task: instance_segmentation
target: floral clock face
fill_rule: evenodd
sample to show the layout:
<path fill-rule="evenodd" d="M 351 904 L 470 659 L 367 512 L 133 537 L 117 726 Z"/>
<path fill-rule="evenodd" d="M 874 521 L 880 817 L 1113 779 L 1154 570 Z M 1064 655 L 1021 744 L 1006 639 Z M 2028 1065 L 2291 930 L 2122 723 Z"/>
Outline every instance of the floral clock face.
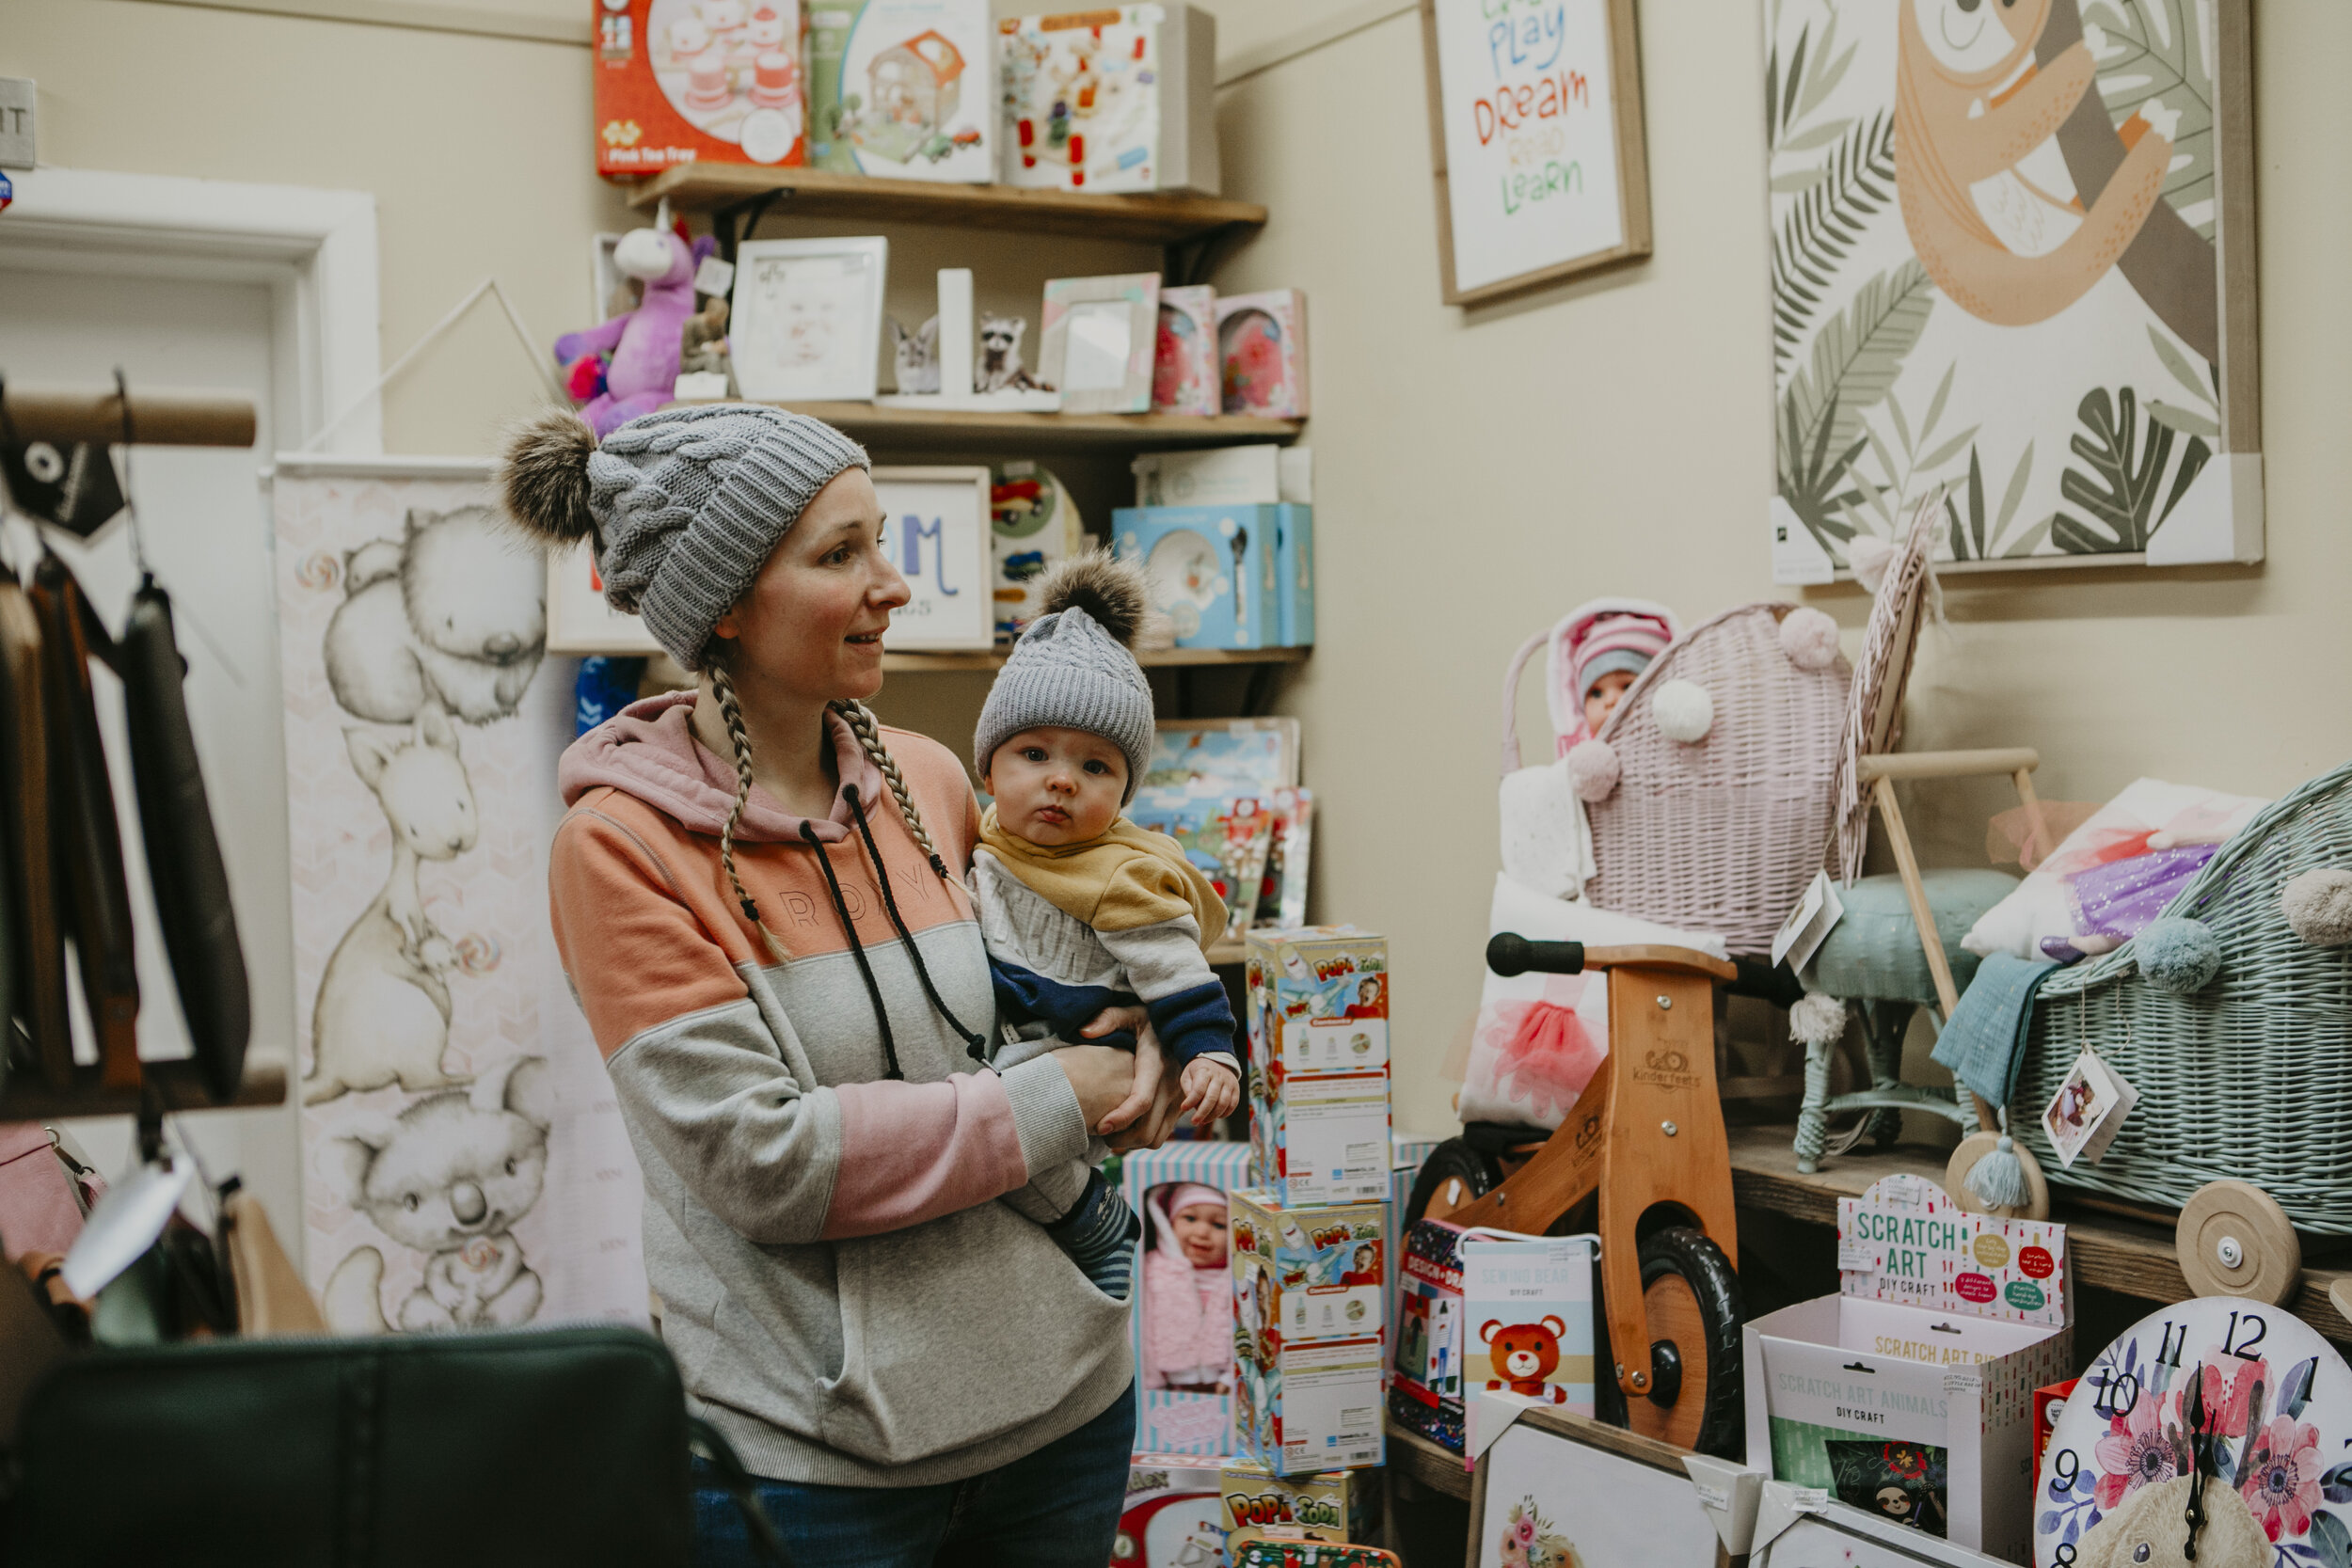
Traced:
<path fill-rule="evenodd" d="M 2194 1561 L 2201 1568 L 2352 1568 L 2352 1373 L 2334 1349 L 2288 1310 L 2247 1298 L 2209 1297 L 2175 1305 L 2146 1318 L 2101 1353 L 2068 1399 L 2045 1451 L 2034 1501 L 2036 1568 L 2156 1568 Z"/>

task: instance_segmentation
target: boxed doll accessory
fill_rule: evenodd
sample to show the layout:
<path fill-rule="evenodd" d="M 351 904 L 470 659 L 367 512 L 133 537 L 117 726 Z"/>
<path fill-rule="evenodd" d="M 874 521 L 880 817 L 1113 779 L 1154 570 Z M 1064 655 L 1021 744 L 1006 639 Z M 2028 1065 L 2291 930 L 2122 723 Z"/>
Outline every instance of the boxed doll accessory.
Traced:
<path fill-rule="evenodd" d="M 1249 1146 L 1236 1142 L 1179 1139 L 1155 1149 L 1137 1149 L 1125 1155 L 1120 1168 L 1120 1192 L 1134 1212 L 1146 1217 L 1145 1252 L 1136 1275 L 1137 1308 L 1128 1319 L 1140 1391 L 1136 1452 L 1217 1457 L 1234 1452 L 1231 1393 L 1236 1378 L 1229 1240 L 1216 1263 L 1226 1278 L 1203 1280 L 1199 1260 L 1186 1255 L 1166 1212 L 1168 1201 L 1196 1187 L 1229 1194 L 1249 1185 Z M 1200 1357 L 1214 1357 L 1214 1374 L 1204 1375 Z"/>
<path fill-rule="evenodd" d="M 998 24 L 1003 181 L 1017 186 L 1114 192 L 1182 190 L 1215 196 L 1221 186 L 1214 114 L 1216 61 L 1215 18 L 1206 10 L 1184 5 L 1138 4 L 1102 9 L 1004 19 Z"/>
<path fill-rule="evenodd" d="M 2072 1362 L 2063 1227 L 2046 1222 L 2001 1219 L 1963 1211 L 1923 1177 L 1883 1178 L 1860 1198 L 1840 1199 L 1840 1293 L 1793 1306 L 1748 1323 L 1745 1328 L 1747 1453 L 1779 1480 L 1820 1488 L 1867 1510 L 1900 1501 L 1910 1521 L 1956 1544 L 2019 1561 L 2029 1560 L 2034 1500 L 2029 1483 L 2036 1389 L 2058 1382 Z"/>
<path fill-rule="evenodd" d="M 841 172 L 916 181 L 985 183 L 994 177 L 993 58 L 987 0 L 822 0 L 811 8 L 807 55 L 809 82 L 809 165 Z"/>
<path fill-rule="evenodd" d="M 1257 1540 L 1343 1543 L 1361 1540 L 1377 1530 L 1382 1514 L 1379 1478 L 1359 1470 L 1336 1470 L 1291 1476 L 1278 1475 L 1253 1459 L 1236 1458 L 1226 1462 L 1221 1478 L 1224 1525 L 1229 1557 Z"/>
<path fill-rule="evenodd" d="M 799 61 L 803 24 L 800 0 L 604 0 L 598 8 L 594 89 L 597 171 L 606 176 L 651 173 L 676 164 L 705 161 L 774 166 L 802 164 L 804 153 L 804 103 Z"/>
<path fill-rule="evenodd" d="M 1301 419 L 1310 413 L 1305 296 L 1302 291 L 1290 289 L 1218 297 L 1216 309 L 1223 413 L 1268 418 Z"/>
<path fill-rule="evenodd" d="M 1139 1453 L 1134 1457 L 1109 1568 L 1200 1568 L 1222 1560 L 1226 1532 L 1219 1461 L 1190 1456 Z"/>
<path fill-rule="evenodd" d="M 1360 1338 L 1384 1328 L 1388 1273 L 1385 1201 L 1373 1201 L 1286 1211 L 1269 1191 L 1247 1191 L 1231 1195 L 1232 1283 L 1237 1304 L 1246 1301 L 1259 1321 L 1279 1326 L 1286 1345 Z"/>

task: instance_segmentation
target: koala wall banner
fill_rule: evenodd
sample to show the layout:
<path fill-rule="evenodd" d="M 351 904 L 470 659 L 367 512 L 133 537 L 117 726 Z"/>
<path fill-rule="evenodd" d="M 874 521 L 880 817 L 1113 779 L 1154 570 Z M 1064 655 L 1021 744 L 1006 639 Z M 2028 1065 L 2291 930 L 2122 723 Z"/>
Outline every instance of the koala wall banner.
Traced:
<path fill-rule="evenodd" d="M 2249 0 L 1765 0 L 1777 483 L 1769 508 L 1776 580 L 1828 581 L 1861 540 L 1890 541 L 1922 500 L 1943 495 L 1942 560 L 1983 565 L 2259 561 L 2263 547 L 2253 239 Z"/>
<path fill-rule="evenodd" d="M 544 669 L 546 569 L 498 514 L 484 460 L 280 458 L 275 482 L 276 551 L 284 692 L 309 1277 L 337 1332 L 498 1326 L 596 1317 L 642 1320 L 647 1301 L 640 1242 L 641 1180 L 598 1055 L 559 969 L 548 923 L 547 847 L 562 809 L 554 788 L 555 762 L 572 734 L 568 672 Z"/>

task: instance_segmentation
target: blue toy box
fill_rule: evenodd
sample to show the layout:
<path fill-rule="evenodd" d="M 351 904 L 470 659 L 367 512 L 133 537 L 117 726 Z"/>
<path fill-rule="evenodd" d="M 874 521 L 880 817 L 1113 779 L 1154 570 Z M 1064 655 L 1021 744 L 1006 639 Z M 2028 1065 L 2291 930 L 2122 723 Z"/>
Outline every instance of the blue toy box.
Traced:
<path fill-rule="evenodd" d="M 1311 600 L 1295 592 L 1284 591 L 1301 570 L 1311 574 L 1311 508 L 1283 505 L 1122 508 L 1113 511 L 1114 553 L 1141 564 L 1150 578 L 1152 608 L 1170 617 L 1177 646 L 1191 648 L 1255 648 L 1284 645 L 1303 627 L 1306 639 L 1312 637 Z"/>
<path fill-rule="evenodd" d="M 1315 640 L 1313 584 L 1313 517 L 1311 506 L 1285 504 L 1264 509 L 1273 514 L 1276 546 L 1274 564 L 1279 622 L 1278 641 L 1282 646 L 1311 646 Z"/>
<path fill-rule="evenodd" d="M 1223 1395 L 1143 1387 L 1143 1299 L 1146 1273 L 1139 1261 L 1136 1274 L 1136 1305 L 1129 1319 L 1130 1338 L 1137 1372 L 1139 1405 L 1135 1452 L 1148 1454 L 1223 1457 L 1236 1451 L 1230 1397 Z M 1138 1149 L 1123 1156 L 1119 1177 L 1121 1193 L 1136 1214 L 1145 1214 L 1151 1190 L 1174 1182 L 1196 1182 L 1232 1194 L 1250 1185 L 1249 1145 L 1233 1141 L 1175 1140 L 1156 1149 Z"/>

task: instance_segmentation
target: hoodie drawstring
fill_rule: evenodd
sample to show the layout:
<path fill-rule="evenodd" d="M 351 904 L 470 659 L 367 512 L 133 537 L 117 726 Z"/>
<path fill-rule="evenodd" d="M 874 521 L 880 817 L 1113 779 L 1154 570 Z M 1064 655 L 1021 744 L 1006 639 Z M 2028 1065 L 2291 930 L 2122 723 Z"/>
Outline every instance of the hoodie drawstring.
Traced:
<path fill-rule="evenodd" d="M 877 1023 L 886 1064 L 885 1079 L 902 1081 L 904 1076 L 898 1059 L 893 1034 L 883 998 L 846 903 L 841 887 L 822 841 L 815 833 L 813 824 L 803 818 L 800 834 L 816 853 L 858 969 L 867 991 Z"/>
<path fill-rule="evenodd" d="M 869 826 L 856 785 L 845 783 L 843 789 L 874 868 L 888 918 L 905 946 L 921 985 L 932 1007 L 965 1044 L 968 1053 L 976 1062 L 986 1063 L 986 1037 L 966 1028 L 945 1003 L 930 975 L 920 949 L 898 911 L 888 875 Z"/>

